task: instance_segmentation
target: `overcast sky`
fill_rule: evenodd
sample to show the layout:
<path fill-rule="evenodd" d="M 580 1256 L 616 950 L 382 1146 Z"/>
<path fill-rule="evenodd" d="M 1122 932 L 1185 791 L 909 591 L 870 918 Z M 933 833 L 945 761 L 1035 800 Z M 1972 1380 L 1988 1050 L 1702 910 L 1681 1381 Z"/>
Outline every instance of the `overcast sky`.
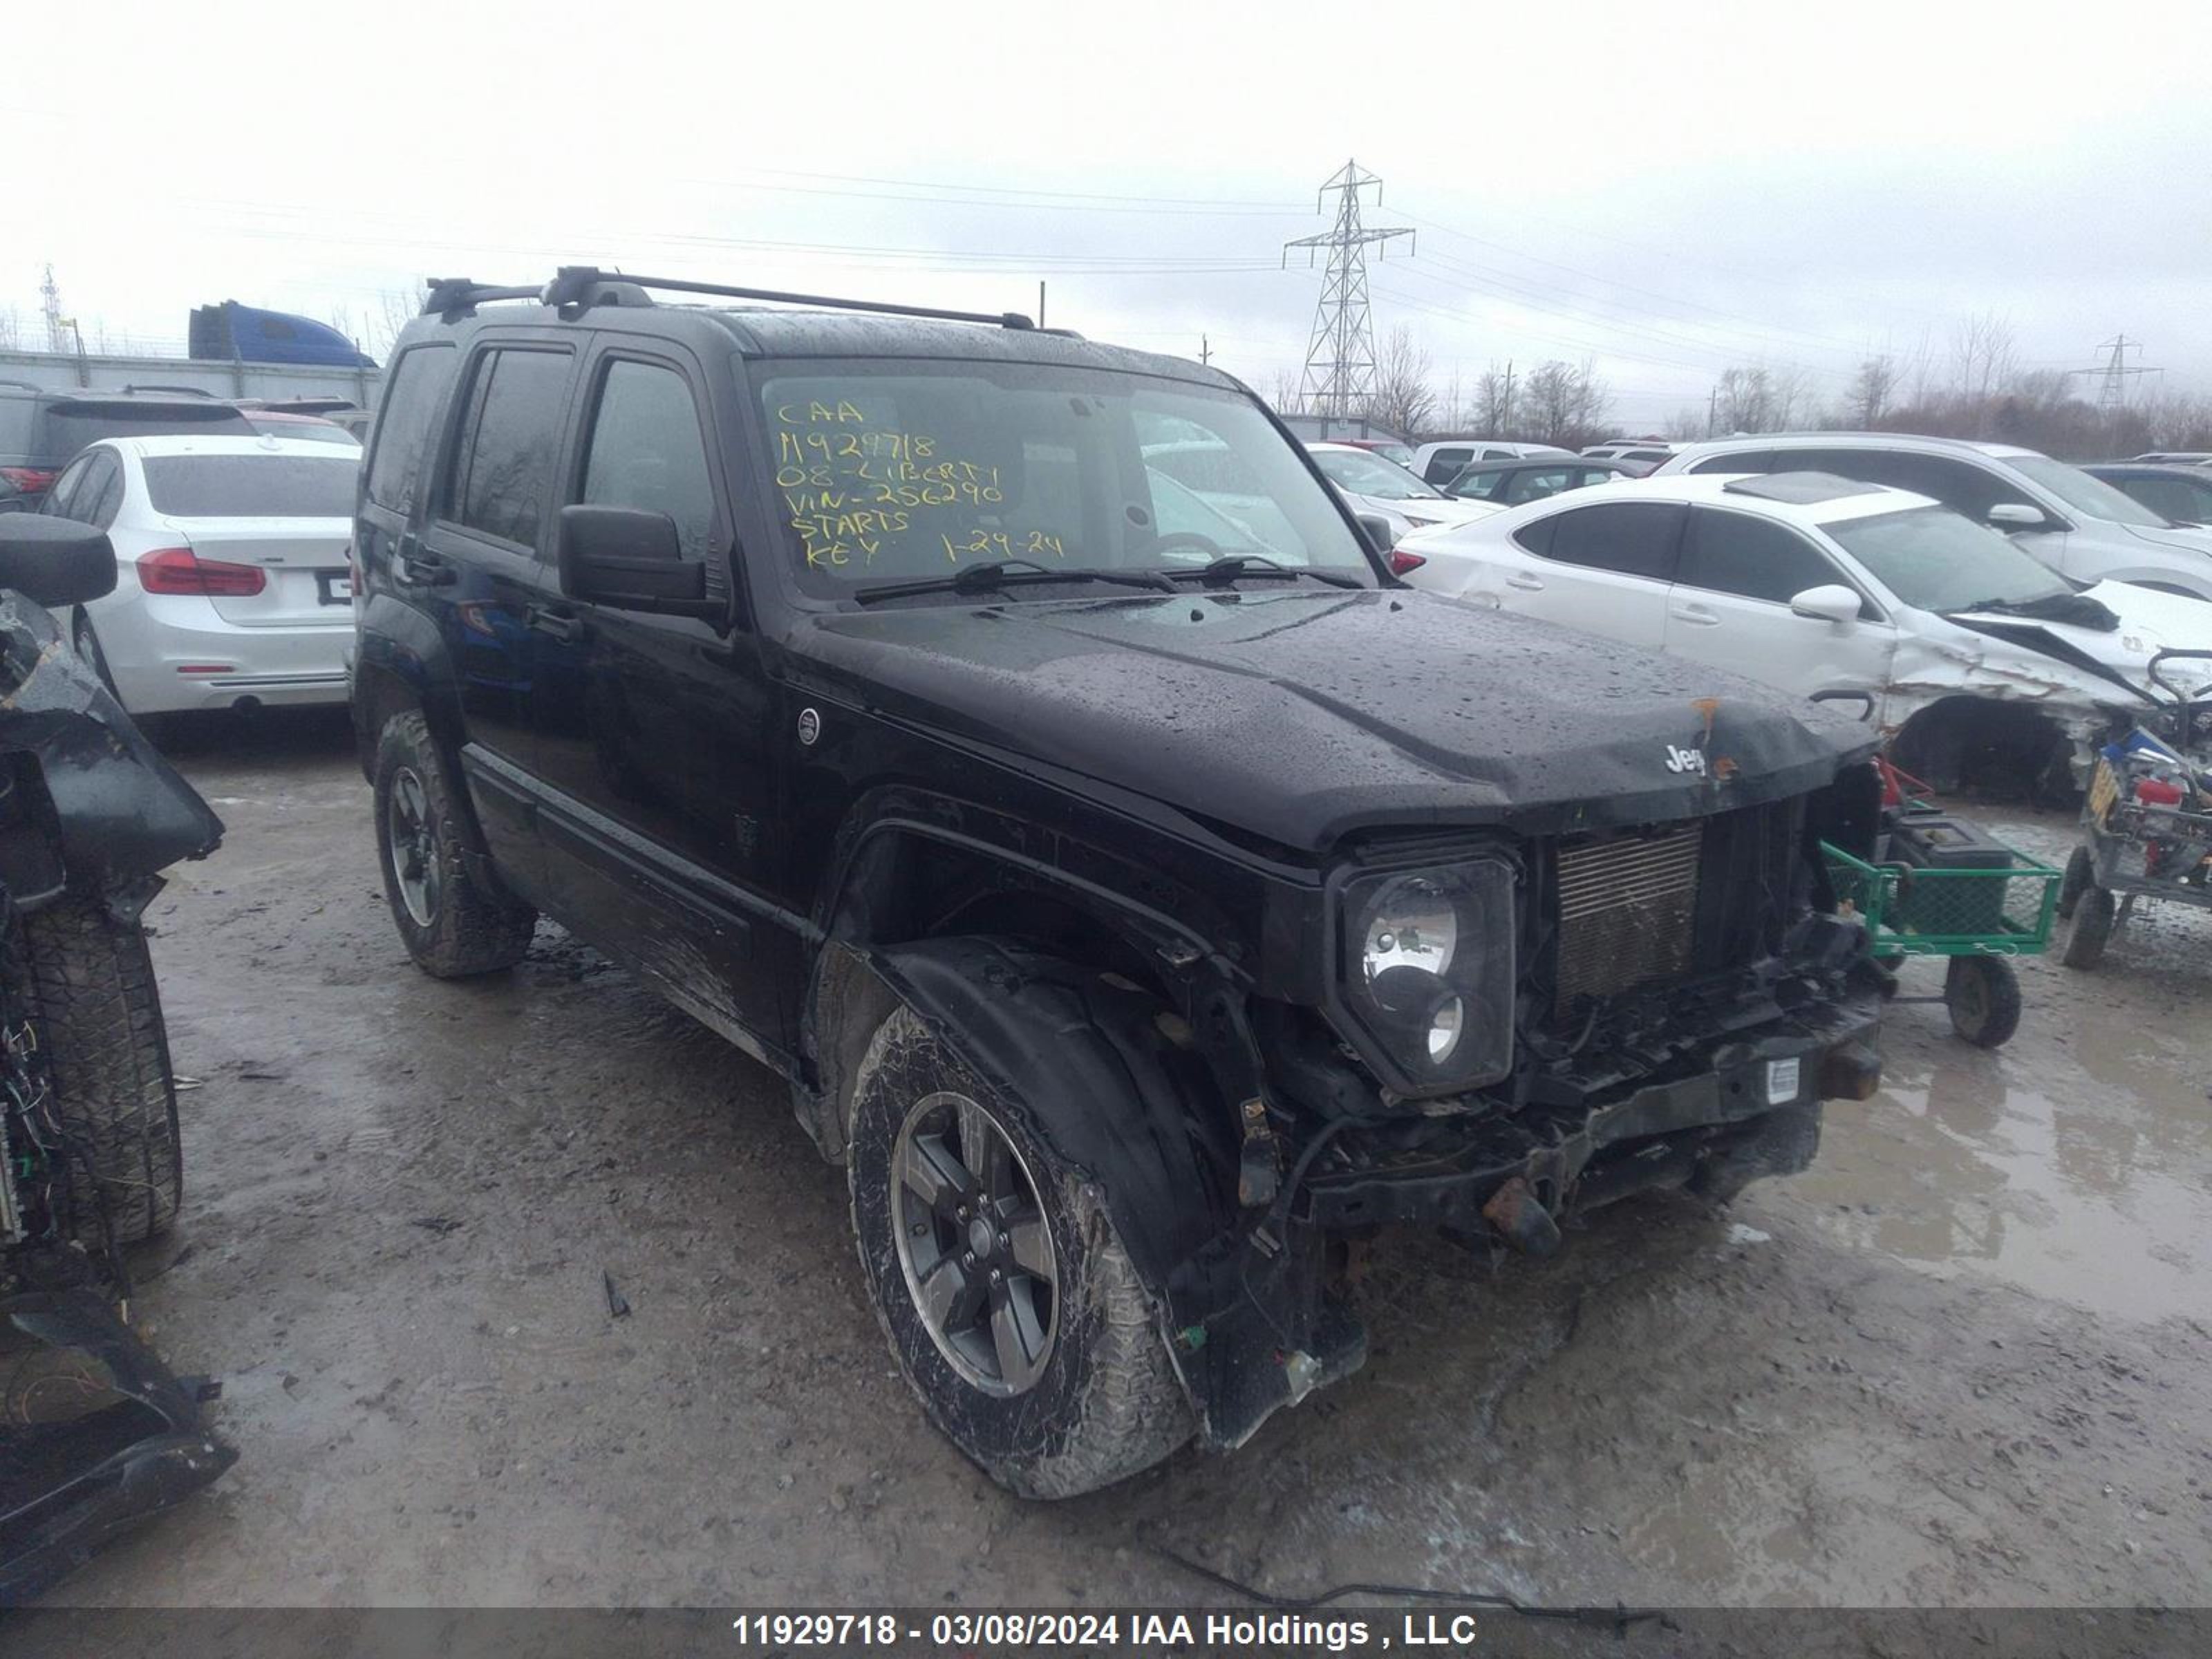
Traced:
<path fill-rule="evenodd" d="M 180 350 L 189 307 L 223 298 L 351 319 L 356 335 L 428 274 L 534 283 L 563 261 L 994 309 L 1032 309 L 1046 278 L 1050 320 L 1102 337 L 1195 356 L 1200 343 L 1264 393 L 1303 360 L 1321 276 L 1280 246 L 1322 229 L 1315 188 L 1351 156 L 1385 181 L 1369 222 L 1419 230 L 1370 268 L 1377 335 L 1403 323 L 1434 356 L 1440 382 L 1506 361 L 1593 357 L 1632 426 L 1697 404 L 1730 364 L 1802 365 L 1831 394 L 1870 349 L 1948 357 L 1957 324 L 1974 314 L 2008 318 L 2026 365 L 2089 368 L 2100 343 L 2124 332 L 2172 389 L 2212 392 L 2211 7 L 1958 3 L 1848 6 L 1251 4 L 632 6 L 233 8 L 200 3 L 56 8 L 15 40 L 0 97 L 0 151 L 12 158 L 0 242 L 0 312 L 35 346 L 44 264 L 92 337 Z"/>

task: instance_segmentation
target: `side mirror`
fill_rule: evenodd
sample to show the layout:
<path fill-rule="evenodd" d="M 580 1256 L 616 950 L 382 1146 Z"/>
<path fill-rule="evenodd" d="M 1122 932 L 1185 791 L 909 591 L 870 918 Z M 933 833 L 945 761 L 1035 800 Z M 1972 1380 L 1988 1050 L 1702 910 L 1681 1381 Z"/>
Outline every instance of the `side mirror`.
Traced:
<path fill-rule="evenodd" d="M 1360 514 L 1356 515 L 1358 525 L 1371 547 L 1377 554 L 1387 556 L 1395 544 L 1396 534 L 1389 520 L 1379 514 Z"/>
<path fill-rule="evenodd" d="M 1987 523 L 2003 530 L 2040 529 L 2048 527 L 2050 521 L 2043 512 L 2030 504 L 2021 502 L 1999 502 L 1991 506 L 1986 514 Z"/>
<path fill-rule="evenodd" d="M 725 602 L 708 597 L 704 562 L 683 559 L 679 532 L 672 518 L 663 511 L 574 503 L 561 509 L 558 538 L 558 564 L 562 592 L 568 598 L 621 610 L 688 616 L 719 622 L 726 615 Z"/>
<path fill-rule="evenodd" d="M 1838 583 L 1807 589 L 1793 596 L 1790 603 L 1794 614 L 1811 619 L 1824 620 L 1841 626 L 1856 621 L 1860 615 L 1861 599 L 1853 589 Z"/>
<path fill-rule="evenodd" d="M 0 587 L 14 589 L 43 607 L 53 608 L 86 603 L 112 592 L 117 582 L 116 560 L 107 534 L 92 526 L 69 519 L 15 513 L 0 520 Z"/>

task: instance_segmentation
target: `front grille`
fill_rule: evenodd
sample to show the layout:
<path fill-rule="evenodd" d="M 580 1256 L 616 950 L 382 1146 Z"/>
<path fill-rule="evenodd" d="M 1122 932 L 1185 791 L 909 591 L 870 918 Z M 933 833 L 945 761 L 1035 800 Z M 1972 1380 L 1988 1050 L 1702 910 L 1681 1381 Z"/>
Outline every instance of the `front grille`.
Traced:
<path fill-rule="evenodd" d="M 1603 996 L 1651 982 L 1682 979 L 1692 968 L 1705 823 L 1698 819 L 1650 836 L 1626 836 L 1562 848 L 1558 857 L 1559 933 L 1555 980 L 1555 1010 L 1564 1015 L 1579 995 Z"/>

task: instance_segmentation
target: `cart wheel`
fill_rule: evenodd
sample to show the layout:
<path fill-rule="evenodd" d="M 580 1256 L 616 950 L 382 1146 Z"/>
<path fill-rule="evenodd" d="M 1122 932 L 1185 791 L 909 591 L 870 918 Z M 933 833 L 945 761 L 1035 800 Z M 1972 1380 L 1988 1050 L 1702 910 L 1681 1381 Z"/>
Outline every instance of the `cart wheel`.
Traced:
<path fill-rule="evenodd" d="M 1977 1046 L 1993 1049 L 2007 1042 L 2016 1031 L 2023 1008 L 2017 974 L 2008 961 L 1998 957 L 1959 956 L 1951 958 L 1946 977 L 1945 1000 L 1956 1035 Z"/>
<path fill-rule="evenodd" d="M 2117 903 L 2112 891 L 2093 883 L 2079 895 L 2068 929 L 2061 957 L 2066 966 L 2084 970 L 2094 969 L 2102 958 L 2114 927 Z"/>
<path fill-rule="evenodd" d="M 2056 915 L 2062 920 L 2071 920 L 2081 894 L 2094 883 L 2094 862 L 2087 847 L 2076 847 L 2070 855 L 2061 882 Z"/>

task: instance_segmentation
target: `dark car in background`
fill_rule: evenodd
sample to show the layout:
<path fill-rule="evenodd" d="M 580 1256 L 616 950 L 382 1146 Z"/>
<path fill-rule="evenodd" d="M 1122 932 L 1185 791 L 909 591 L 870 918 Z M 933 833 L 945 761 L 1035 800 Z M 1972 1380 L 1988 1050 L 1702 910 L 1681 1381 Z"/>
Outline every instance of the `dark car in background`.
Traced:
<path fill-rule="evenodd" d="M 2154 513 L 2179 524 L 2212 525 L 2212 469 L 2189 464 L 2155 464 L 2129 462 L 2087 465 L 2081 470 L 2112 485 Z"/>
<path fill-rule="evenodd" d="M 21 382 L 0 382 L 0 477 L 31 506 L 46 493 L 68 462 L 87 446 L 99 440 L 162 434 L 254 435 L 255 428 L 237 406 L 203 394 L 145 389 L 58 391 Z"/>
<path fill-rule="evenodd" d="M 1589 458 L 1553 457 L 1490 462 L 1468 465 L 1443 487 L 1447 494 L 1461 499 L 1488 502 L 1504 507 L 1521 505 L 1568 490 L 1638 475 L 1637 468 L 1611 460 Z"/>

